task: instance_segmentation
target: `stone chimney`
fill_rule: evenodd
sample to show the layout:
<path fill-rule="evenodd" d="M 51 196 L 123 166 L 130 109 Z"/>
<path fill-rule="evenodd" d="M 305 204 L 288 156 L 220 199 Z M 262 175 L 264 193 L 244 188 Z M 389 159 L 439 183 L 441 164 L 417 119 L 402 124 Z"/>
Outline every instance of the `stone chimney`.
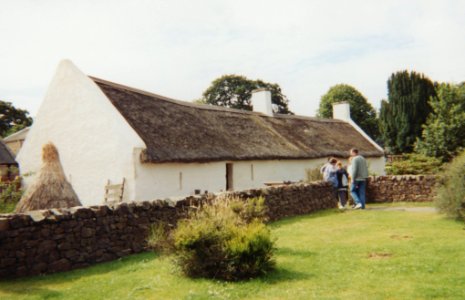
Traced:
<path fill-rule="evenodd" d="M 262 113 L 269 116 L 273 116 L 272 104 L 271 99 L 271 92 L 263 88 L 259 89 L 257 89 L 252 91 L 251 103 L 253 108 L 253 111 L 256 112 Z"/>
<path fill-rule="evenodd" d="M 333 103 L 333 119 L 337 119 L 348 122 L 351 121 L 350 110 L 350 104 L 347 102 L 336 102 L 338 103 Z"/>

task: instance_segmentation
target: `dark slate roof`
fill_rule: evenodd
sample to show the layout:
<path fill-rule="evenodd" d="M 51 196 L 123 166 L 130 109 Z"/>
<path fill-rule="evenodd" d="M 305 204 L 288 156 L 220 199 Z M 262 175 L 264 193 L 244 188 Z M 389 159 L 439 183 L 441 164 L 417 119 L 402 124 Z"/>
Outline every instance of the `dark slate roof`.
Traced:
<path fill-rule="evenodd" d="M 1 141 L 0 142 L 0 165 L 17 165 L 17 163 L 14 158 L 14 156 L 7 146 Z"/>
<path fill-rule="evenodd" d="M 142 139 L 148 148 L 143 151 L 141 158 L 142 162 L 160 163 L 165 162 L 194 162 L 252 160 L 299 159 L 318 158 L 332 156 L 347 157 L 349 148 L 357 147 L 365 157 L 379 157 L 384 155 L 348 123 L 338 120 L 286 115 L 267 116 L 259 113 L 179 101 L 118 84 L 91 77 L 107 97 Z"/>

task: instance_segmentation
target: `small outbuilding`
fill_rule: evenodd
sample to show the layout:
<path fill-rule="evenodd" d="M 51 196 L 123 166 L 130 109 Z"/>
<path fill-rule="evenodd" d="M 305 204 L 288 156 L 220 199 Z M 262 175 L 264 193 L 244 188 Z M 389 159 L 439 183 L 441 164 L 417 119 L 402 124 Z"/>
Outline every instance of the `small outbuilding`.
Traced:
<path fill-rule="evenodd" d="M 17 169 L 18 165 L 15 159 L 14 155 L 6 145 L 1 140 L 0 143 L 0 177 L 2 181 L 6 181 L 13 180 L 18 174 L 18 173 Z"/>
<path fill-rule="evenodd" d="M 265 182 L 280 181 L 297 181 L 306 179 L 306 170 L 321 166 L 329 156 L 347 158 L 349 149 L 356 146 L 368 160 L 372 173 L 382 174 L 384 170 L 384 150 L 374 142 L 351 120 L 348 104 L 344 103 L 335 106 L 335 119 L 324 119 L 302 116 L 273 114 L 270 91 L 258 90 L 252 96 L 253 112 L 179 101 L 145 91 L 85 75 L 66 59 L 59 66 L 24 144 L 17 157 L 22 173 L 35 172 L 40 169 L 40 146 L 51 140 L 60 151 L 65 174 L 84 206 L 103 203 L 106 185 L 125 182 L 123 201 L 185 196 L 200 192 L 213 192 L 263 187 Z"/>
<path fill-rule="evenodd" d="M 8 136 L 3 139 L 4 144 L 8 147 L 14 156 L 16 156 L 19 151 L 24 143 L 25 140 L 27 136 L 28 130 L 29 132 L 29 127 L 26 127 Z"/>

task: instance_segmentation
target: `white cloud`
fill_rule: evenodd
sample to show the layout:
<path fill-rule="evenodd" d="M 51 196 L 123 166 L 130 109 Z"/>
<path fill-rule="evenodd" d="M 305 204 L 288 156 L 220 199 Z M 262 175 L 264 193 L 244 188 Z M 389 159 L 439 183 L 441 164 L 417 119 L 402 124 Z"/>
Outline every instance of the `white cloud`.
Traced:
<path fill-rule="evenodd" d="M 317 108 L 320 96 L 336 83 L 348 83 L 356 87 L 377 107 L 381 99 L 386 97 L 386 80 L 392 72 L 403 69 L 418 70 L 439 81 L 465 81 L 465 36 L 462 32 L 465 27 L 465 3 L 461 1 L 298 1 L 207 1 L 61 1 L 57 0 L 39 1 L 18 0 L 2 3 L 0 14 L 0 35 L 2 39 L 0 52 L 0 98 L 36 113 L 59 59 L 69 58 L 86 73 L 187 101 L 198 98 L 214 78 L 225 74 L 234 73 L 278 83 L 291 101 L 291 109 L 299 114 L 312 115 Z"/>

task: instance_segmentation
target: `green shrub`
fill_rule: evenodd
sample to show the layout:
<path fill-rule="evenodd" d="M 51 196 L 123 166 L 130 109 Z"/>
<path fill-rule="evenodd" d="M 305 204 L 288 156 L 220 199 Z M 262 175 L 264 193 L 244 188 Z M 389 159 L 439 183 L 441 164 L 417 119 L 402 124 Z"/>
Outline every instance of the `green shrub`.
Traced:
<path fill-rule="evenodd" d="M 21 184 L 21 178 L 17 177 L 14 181 L 8 181 L 4 182 L 0 181 L 0 213 L 9 213 L 13 212 L 17 204 L 21 198 L 23 194 L 23 190 L 20 188 Z"/>
<path fill-rule="evenodd" d="M 323 174 L 321 174 L 320 169 L 319 167 L 315 168 L 310 168 L 305 170 L 306 172 L 306 181 L 308 182 L 319 181 L 323 180 Z"/>
<path fill-rule="evenodd" d="M 229 207 L 236 214 L 246 223 L 250 223 L 253 221 L 260 221 L 262 222 L 267 221 L 266 213 L 268 208 L 265 205 L 265 199 L 262 197 L 258 197 L 256 198 L 252 198 L 245 201 L 240 200 L 236 199 L 224 199 L 220 200 L 222 206 Z"/>
<path fill-rule="evenodd" d="M 396 160 L 391 163 L 386 164 L 386 174 L 391 175 L 418 175 L 435 174 L 441 171 L 442 162 L 438 159 L 433 157 L 429 157 L 421 154 L 404 154 L 400 160 Z"/>
<path fill-rule="evenodd" d="M 185 274 L 191 277 L 198 277 L 213 278 L 231 281 L 252 278 L 264 274 L 272 270 L 274 266 L 274 262 L 272 258 L 274 247 L 268 228 L 262 222 L 263 211 L 260 207 L 263 200 L 256 199 L 240 205 L 241 200 L 230 199 L 226 201 L 217 200 L 210 204 L 202 207 L 190 214 L 188 219 L 180 221 L 173 235 L 177 263 Z"/>
<path fill-rule="evenodd" d="M 443 173 L 443 178 L 437 190 L 437 194 L 435 198 L 435 203 L 439 210 L 451 217 L 464 220 L 465 222 L 465 152 L 457 157 L 448 165 Z"/>
<path fill-rule="evenodd" d="M 172 236 L 170 233 L 171 231 L 168 224 L 163 222 L 159 222 L 151 225 L 149 237 L 147 241 L 149 247 L 158 252 L 163 253 L 170 253 L 173 249 L 173 243 Z"/>

